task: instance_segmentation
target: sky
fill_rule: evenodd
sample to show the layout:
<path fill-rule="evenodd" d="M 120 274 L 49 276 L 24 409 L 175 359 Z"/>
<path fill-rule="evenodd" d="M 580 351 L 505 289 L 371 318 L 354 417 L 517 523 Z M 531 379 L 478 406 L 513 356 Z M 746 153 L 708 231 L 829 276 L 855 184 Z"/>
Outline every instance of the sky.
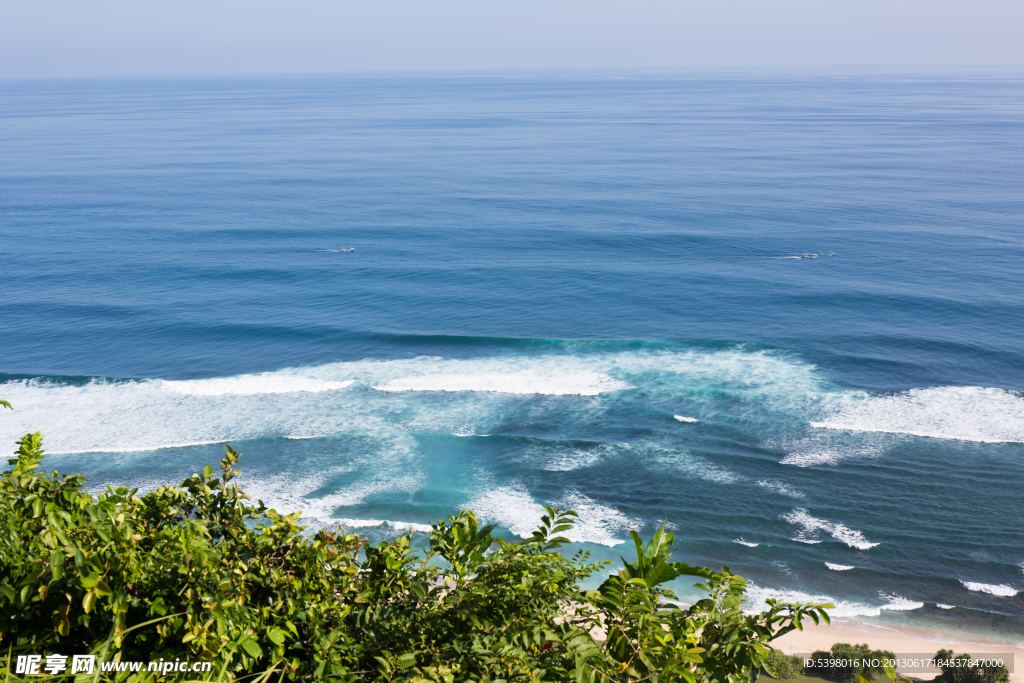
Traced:
<path fill-rule="evenodd" d="M 75 77 L 406 71 L 468 71 L 596 68 L 817 67 L 834 65 L 993 66 L 1024 65 L 1024 2 L 1020 0 L 520 0 L 291 0 L 174 0 L 168 3 L 145 0 L 0 0 L 0 78 Z"/>

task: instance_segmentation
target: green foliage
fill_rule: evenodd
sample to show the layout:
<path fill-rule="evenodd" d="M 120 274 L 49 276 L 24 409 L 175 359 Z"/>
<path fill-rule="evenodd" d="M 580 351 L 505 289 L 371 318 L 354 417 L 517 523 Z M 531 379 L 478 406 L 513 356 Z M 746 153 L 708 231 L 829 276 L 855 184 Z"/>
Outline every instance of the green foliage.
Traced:
<path fill-rule="evenodd" d="M 774 678 L 781 680 L 787 680 L 795 678 L 803 673 L 804 662 L 801 657 L 786 654 L 778 649 L 772 649 L 763 664 L 764 671 Z"/>
<path fill-rule="evenodd" d="M 569 558 L 559 553 L 576 513 L 547 507 L 537 532 L 517 544 L 504 541 L 467 510 L 432 525 L 427 548 L 415 552 L 410 534 L 372 547 L 358 536 L 326 531 L 304 536 L 296 514 L 282 515 L 250 500 L 234 483 L 239 453 L 228 446 L 218 474 L 210 466 L 179 484 L 141 495 L 136 489 L 116 488 L 94 495 L 84 490 L 84 476 L 42 472 L 42 435 L 25 435 L 0 482 L 0 646 L 11 654 L 94 653 L 103 661 L 207 660 L 213 662 L 212 680 L 238 680 L 255 675 L 293 681 L 576 681 L 753 682 L 763 667 L 773 670 L 770 641 L 810 620 L 827 620 L 826 606 L 769 602 L 768 612 L 748 616 L 741 609 L 747 582 L 725 568 L 720 572 L 670 561 L 674 536 L 662 527 L 647 544 L 632 531 L 636 557 L 594 591 L 582 592 L 579 585 L 601 567 L 582 551 Z M 667 581 L 694 576 L 708 597 L 680 610 Z M 156 674 L 143 672 L 116 680 L 156 681 Z"/>
<path fill-rule="evenodd" d="M 937 680 L 941 679 L 941 683 L 1007 683 L 1010 674 L 1005 666 L 987 662 L 980 664 L 973 664 L 973 659 L 970 655 L 962 654 L 954 657 L 952 651 L 943 649 L 935 655 L 942 673 Z"/>
<path fill-rule="evenodd" d="M 886 674 L 893 678 L 892 663 L 896 660 L 893 652 L 882 650 L 872 650 L 867 644 L 853 645 L 845 643 L 837 643 L 832 646 L 831 651 L 817 651 L 812 654 L 812 659 L 815 663 L 814 672 L 826 678 L 844 683 L 856 683 L 862 679 L 870 680 L 875 674 Z"/>

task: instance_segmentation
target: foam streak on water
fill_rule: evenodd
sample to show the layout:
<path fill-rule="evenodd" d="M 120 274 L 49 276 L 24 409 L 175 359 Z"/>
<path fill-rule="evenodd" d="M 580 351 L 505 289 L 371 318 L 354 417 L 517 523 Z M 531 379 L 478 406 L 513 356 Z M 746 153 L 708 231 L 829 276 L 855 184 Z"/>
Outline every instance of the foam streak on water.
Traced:
<path fill-rule="evenodd" d="M 853 548 L 860 550 L 867 550 L 880 544 L 866 541 L 862 532 L 848 528 L 844 525 L 813 517 L 803 508 L 796 508 L 783 516 L 784 520 L 801 528 L 797 538 L 800 542 L 811 543 L 819 541 L 815 537 L 819 532 L 823 532 Z"/>

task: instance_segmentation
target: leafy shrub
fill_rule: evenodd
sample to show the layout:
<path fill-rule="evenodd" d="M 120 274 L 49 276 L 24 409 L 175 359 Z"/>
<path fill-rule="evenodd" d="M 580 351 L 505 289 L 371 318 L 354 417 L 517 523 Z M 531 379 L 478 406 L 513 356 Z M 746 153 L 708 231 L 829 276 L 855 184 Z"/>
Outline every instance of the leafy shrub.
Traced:
<path fill-rule="evenodd" d="M 815 651 L 812 655 L 813 671 L 826 678 L 844 683 L 857 683 L 861 677 L 870 680 L 874 675 L 884 673 L 893 676 L 892 665 L 896 659 L 893 652 L 882 650 L 872 650 L 867 644 L 855 645 L 837 643 L 832 646 L 831 651 Z"/>
<path fill-rule="evenodd" d="M 795 678 L 803 673 L 804 665 L 804 661 L 801 657 L 788 655 L 781 651 L 773 648 L 763 666 L 765 672 L 776 679 L 782 680 L 786 680 Z"/>
<path fill-rule="evenodd" d="M 1009 674 L 1006 667 L 992 662 L 984 661 L 980 664 L 971 664 L 974 660 L 970 655 L 962 654 L 954 657 L 952 651 L 943 649 L 935 655 L 942 673 L 938 678 L 943 683 L 1006 683 L 1009 679 Z"/>
<path fill-rule="evenodd" d="M 228 446 L 218 474 L 208 467 L 179 484 L 141 495 L 136 489 L 112 488 L 95 495 L 83 490 L 84 476 L 41 472 L 42 435 L 23 436 L 11 468 L 0 477 L 0 646 L 10 654 L 0 673 L 11 674 L 11 658 L 23 653 L 95 653 L 101 661 L 209 660 L 215 664 L 208 679 L 237 680 L 255 674 L 291 681 L 610 681 L 753 681 L 772 653 L 768 642 L 810 620 L 828 619 L 824 605 L 769 602 L 769 610 L 753 616 L 741 612 L 746 582 L 725 568 L 720 572 L 670 561 L 673 535 L 661 528 L 647 545 L 632 531 L 636 557 L 594 591 L 581 592 L 580 583 L 600 568 L 584 551 L 567 558 L 557 552 L 568 540 L 558 535 L 572 527 L 576 513 L 547 508 L 537 532 L 517 544 L 501 540 L 468 510 L 432 525 L 427 548 L 417 555 L 409 535 L 371 547 L 357 535 L 321 531 L 304 537 L 298 514 L 282 515 L 250 501 L 234 481 L 239 453 Z M 677 597 L 663 584 L 683 576 L 695 576 L 708 596 L 685 610 L 667 602 Z M 158 675 L 142 671 L 116 680 L 151 681 Z"/>

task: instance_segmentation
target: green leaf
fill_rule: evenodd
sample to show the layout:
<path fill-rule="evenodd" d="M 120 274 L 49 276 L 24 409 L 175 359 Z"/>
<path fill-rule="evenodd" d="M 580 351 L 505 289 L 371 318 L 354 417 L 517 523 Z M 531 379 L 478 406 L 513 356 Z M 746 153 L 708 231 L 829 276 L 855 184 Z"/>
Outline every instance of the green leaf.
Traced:
<path fill-rule="evenodd" d="M 50 557 L 52 580 L 55 581 L 59 580 L 63 577 L 64 571 L 64 561 L 65 559 L 63 553 L 59 550 L 54 550 Z"/>
<path fill-rule="evenodd" d="M 82 602 L 83 608 L 86 614 L 90 613 L 95 605 L 96 595 L 95 591 L 89 590 L 84 597 Z"/>
<path fill-rule="evenodd" d="M 240 644 L 245 651 L 251 656 L 255 658 L 259 658 L 263 656 L 263 653 L 257 642 L 247 638 L 242 640 Z"/>

